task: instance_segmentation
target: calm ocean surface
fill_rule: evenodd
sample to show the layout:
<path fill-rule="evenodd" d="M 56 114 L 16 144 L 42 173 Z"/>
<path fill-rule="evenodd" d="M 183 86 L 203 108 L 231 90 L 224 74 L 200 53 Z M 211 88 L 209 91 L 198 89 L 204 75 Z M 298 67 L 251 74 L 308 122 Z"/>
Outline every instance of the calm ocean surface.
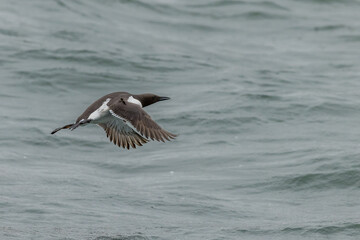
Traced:
<path fill-rule="evenodd" d="M 247 239 L 360 239 L 360 1 L 306 0 L 237 1 L 233 0 L 154 0 L 117 0 L 27 1 L 1 0 L 0 6 L 0 239 L 119 240 L 160 240 L 189 239 L 224 240 Z M 95 125 L 50 135 L 52 129 L 74 121 L 92 101 L 113 91 L 126 91 L 136 94 L 148 92 L 171 97 L 171 101 L 160 102 L 145 109 L 164 129 L 180 135 L 175 141 L 166 143 L 152 142 L 131 151 L 123 150 L 110 143 L 102 129 Z"/>

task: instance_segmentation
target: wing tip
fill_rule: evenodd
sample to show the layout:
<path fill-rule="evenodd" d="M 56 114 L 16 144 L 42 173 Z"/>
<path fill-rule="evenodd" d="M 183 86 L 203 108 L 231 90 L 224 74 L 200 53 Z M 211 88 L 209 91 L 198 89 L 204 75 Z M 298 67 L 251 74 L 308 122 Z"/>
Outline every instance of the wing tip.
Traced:
<path fill-rule="evenodd" d="M 149 142 L 149 138 L 150 139 L 154 141 L 162 142 L 174 140 L 178 135 L 176 134 L 171 133 L 165 130 L 161 129 L 162 130 L 152 131 L 151 132 L 151 133 L 149 137 L 147 137 L 144 133 L 143 137 L 145 137 Z"/>

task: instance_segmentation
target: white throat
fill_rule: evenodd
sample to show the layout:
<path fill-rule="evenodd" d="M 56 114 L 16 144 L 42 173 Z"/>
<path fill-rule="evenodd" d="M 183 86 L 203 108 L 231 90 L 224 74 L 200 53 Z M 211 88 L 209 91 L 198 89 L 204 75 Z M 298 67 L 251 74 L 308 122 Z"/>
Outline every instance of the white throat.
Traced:
<path fill-rule="evenodd" d="M 131 103 L 136 104 L 140 106 L 142 109 L 142 105 L 140 101 L 136 99 L 132 96 L 130 96 L 127 101 Z"/>

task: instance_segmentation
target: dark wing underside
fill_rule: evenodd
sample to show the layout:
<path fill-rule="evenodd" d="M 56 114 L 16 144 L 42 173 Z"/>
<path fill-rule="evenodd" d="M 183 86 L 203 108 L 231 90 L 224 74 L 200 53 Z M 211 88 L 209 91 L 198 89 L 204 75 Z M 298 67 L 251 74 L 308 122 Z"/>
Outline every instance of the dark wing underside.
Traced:
<path fill-rule="evenodd" d="M 127 102 L 126 104 L 120 102 L 116 102 L 110 105 L 110 113 L 119 119 L 122 119 L 130 123 L 137 131 L 140 134 L 145 138 L 165 142 L 165 139 L 169 141 L 177 136 L 163 129 L 154 121 L 151 118 L 141 107 L 135 104 Z"/>
<path fill-rule="evenodd" d="M 129 147 L 136 148 L 136 146 L 141 146 L 149 141 L 138 134 L 132 129 L 125 124 L 122 123 L 122 120 L 115 119 L 113 118 L 115 120 L 110 120 L 106 123 L 99 123 L 98 125 L 104 129 L 106 133 L 108 138 L 117 146 L 129 149 L 131 148 Z"/>

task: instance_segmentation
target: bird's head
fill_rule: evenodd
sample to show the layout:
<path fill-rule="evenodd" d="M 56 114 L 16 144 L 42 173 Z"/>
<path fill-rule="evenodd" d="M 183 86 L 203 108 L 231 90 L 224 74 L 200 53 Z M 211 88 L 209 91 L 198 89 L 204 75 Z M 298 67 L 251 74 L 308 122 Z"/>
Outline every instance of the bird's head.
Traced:
<path fill-rule="evenodd" d="M 134 98 L 138 99 L 141 103 L 143 107 L 145 107 L 149 105 L 153 104 L 160 101 L 168 100 L 170 99 L 169 97 L 159 96 L 154 94 L 148 93 L 143 94 L 135 95 Z"/>

